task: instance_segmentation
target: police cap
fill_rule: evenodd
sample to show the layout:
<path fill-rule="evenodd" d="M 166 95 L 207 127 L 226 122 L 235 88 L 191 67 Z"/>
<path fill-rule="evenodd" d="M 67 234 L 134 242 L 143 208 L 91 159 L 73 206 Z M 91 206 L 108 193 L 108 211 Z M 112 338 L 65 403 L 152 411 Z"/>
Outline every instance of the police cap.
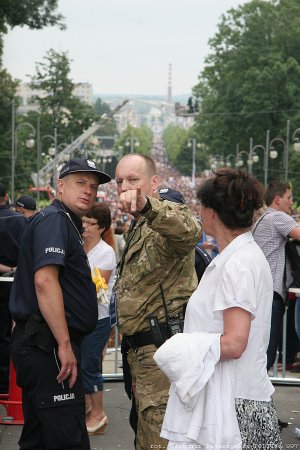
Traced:
<path fill-rule="evenodd" d="M 164 199 L 169 201 L 178 203 L 185 204 L 186 202 L 181 192 L 178 191 L 171 188 L 161 188 L 160 190 L 159 188 L 159 193 L 160 197 Z"/>
<path fill-rule="evenodd" d="M 75 158 L 65 163 L 60 172 L 59 178 L 61 179 L 67 175 L 72 173 L 83 172 L 87 172 L 94 173 L 98 176 L 99 180 L 99 184 L 104 184 L 110 181 L 111 177 L 107 174 L 98 170 L 97 166 L 96 166 L 95 162 L 87 158 Z"/>

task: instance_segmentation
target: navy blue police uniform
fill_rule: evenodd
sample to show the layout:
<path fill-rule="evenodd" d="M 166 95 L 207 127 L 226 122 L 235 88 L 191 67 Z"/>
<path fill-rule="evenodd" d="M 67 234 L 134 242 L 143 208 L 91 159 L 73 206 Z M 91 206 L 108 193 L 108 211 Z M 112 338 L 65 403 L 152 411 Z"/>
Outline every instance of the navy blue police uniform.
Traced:
<path fill-rule="evenodd" d="M 12 268 L 17 265 L 19 248 L 22 235 L 28 221 L 25 216 L 12 210 L 6 205 L 0 205 L 0 263 Z M 0 393 L 8 393 L 9 376 L 10 354 L 10 342 L 12 323 L 11 317 L 8 306 L 11 286 L 11 282 L 0 282 Z"/>
<path fill-rule="evenodd" d="M 82 223 L 80 218 L 73 213 L 59 200 L 55 200 L 52 205 L 46 208 L 31 219 L 24 233 L 19 255 L 18 265 L 10 296 L 10 310 L 16 324 L 12 340 L 12 358 L 17 372 L 17 384 L 23 389 L 23 410 L 25 422 L 19 444 L 21 449 L 31 449 L 82 450 L 91 449 L 85 424 L 84 392 L 80 370 L 80 362 L 79 347 L 83 336 L 89 333 L 95 328 L 97 320 L 97 300 L 95 286 L 91 279 L 90 270 L 87 257 L 82 247 L 81 230 Z M 59 281 L 63 294 L 64 307 L 73 351 L 77 360 L 78 376 L 75 384 L 71 389 L 67 381 L 59 384 L 57 378 L 60 368 L 57 352 L 57 345 L 51 333 L 53 341 L 43 336 L 43 327 L 39 328 L 39 319 L 43 320 L 40 313 L 34 283 L 34 273 L 46 265 L 59 265 Z"/>

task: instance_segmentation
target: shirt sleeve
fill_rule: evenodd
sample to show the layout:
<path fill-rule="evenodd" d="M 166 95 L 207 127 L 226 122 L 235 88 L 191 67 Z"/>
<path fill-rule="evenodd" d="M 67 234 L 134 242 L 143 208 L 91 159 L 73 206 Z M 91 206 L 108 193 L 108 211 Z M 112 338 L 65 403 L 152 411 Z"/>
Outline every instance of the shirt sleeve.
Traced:
<path fill-rule="evenodd" d="M 255 290 L 255 281 L 253 272 L 251 272 L 251 268 L 239 260 L 230 260 L 225 264 L 221 281 L 215 298 L 213 311 L 215 313 L 233 307 L 239 307 L 251 313 L 251 318 L 252 320 L 256 317 L 257 303 L 257 296 Z"/>
<path fill-rule="evenodd" d="M 279 213 L 274 213 L 272 216 L 273 224 L 277 231 L 282 235 L 286 237 L 287 237 L 290 232 L 295 228 L 299 226 L 295 220 L 287 214 L 286 213 L 278 212 Z"/>
<path fill-rule="evenodd" d="M 45 216 L 35 224 L 33 232 L 33 254 L 34 262 L 33 260 L 34 272 L 47 265 L 54 265 L 65 266 L 65 260 L 67 249 L 69 231 L 65 218 L 59 214 L 53 213 Z"/>

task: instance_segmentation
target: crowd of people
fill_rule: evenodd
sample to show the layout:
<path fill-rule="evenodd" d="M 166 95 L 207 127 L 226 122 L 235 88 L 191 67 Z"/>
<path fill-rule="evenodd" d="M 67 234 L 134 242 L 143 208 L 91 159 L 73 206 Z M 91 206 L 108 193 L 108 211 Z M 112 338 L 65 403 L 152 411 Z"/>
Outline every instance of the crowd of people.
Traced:
<path fill-rule="evenodd" d="M 108 422 L 103 395 L 102 362 L 110 333 L 116 322 L 122 337 L 123 368 L 126 391 L 132 402 L 130 423 L 134 431 L 136 450 L 155 448 L 230 448 L 282 448 L 279 428 L 288 424 L 278 421 L 272 397 L 273 389 L 267 371 L 273 366 L 280 343 L 287 287 L 290 282 L 285 263 L 284 246 L 289 237 L 300 239 L 300 225 L 291 217 L 292 193 L 288 183 L 271 183 L 266 191 L 256 179 L 243 171 L 226 168 L 218 170 L 208 178 L 195 178 L 196 190 L 191 177 L 183 176 L 168 164 L 161 141 L 155 140 L 152 157 L 140 154 L 127 154 L 118 162 L 114 180 L 98 169 L 92 160 L 77 158 L 65 163 L 59 174 L 56 200 L 38 214 L 33 198 L 25 195 L 17 199 L 14 212 L 8 205 L 8 195 L 4 185 L 0 183 L 0 272 L 16 272 L 11 290 L 1 283 L 0 392 L 8 391 L 9 346 L 23 396 L 24 425 L 19 444 L 21 449 L 51 448 L 81 450 L 90 449 L 88 434 L 104 433 Z M 196 244 L 210 253 L 210 262 L 199 283 L 195 271 L 195 248 Z M 99 185 L 105 194 L 106 203 L 96 202 Z M 252 228 L 259 209 L 260 217 Z M 267 206 L 266 212 L 262 208 L 264 199 Z M 11 320 L 15 326 L 11 335 Z"/>

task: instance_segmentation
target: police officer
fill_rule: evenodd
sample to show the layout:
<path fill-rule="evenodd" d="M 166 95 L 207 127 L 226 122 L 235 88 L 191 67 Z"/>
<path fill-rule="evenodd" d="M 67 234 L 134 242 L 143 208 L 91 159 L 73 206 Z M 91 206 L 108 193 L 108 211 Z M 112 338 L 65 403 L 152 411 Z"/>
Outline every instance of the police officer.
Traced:
<path fill-rule="evenodd" d="M 132 214 L 136 220 L 129 231 L 124 251 L 118 266 L 118 276 L 113 297 L 116 301 L 118 326 L 128 344 L 129 351 L 127 357 L 132 377 L 132 388 L 138 416 L 136 443 L 136 450 L 152 448 L 166 448 L 166 441 L 159 436 L 168 396 L 169 382 L 153 361 L 153 355 L 160 343 L 160 335 L 163 339 L 170 336 L 170 328 L 178 326 L 178 320 L 185 304 L 198 284 L 194 265 L 194 248 L 201 235 L 201 226 L 186 205 L 176 203 L 160 199 L 157 190 L 159 182 L 154 161 L 148 156 L 140 154 L 128 154 L 121 159 L 116 168 L 116 179 L 119 197 L 119 207 L 126 213 Z"/>
<path fill-rule="evenodd" d="M 27 219 L 22 215 L 11 210 L 8 205 L 9 201 L 8 195 L 4 185 L 0 182 L 0 273 L 13 272 L 17 264 L 19 246 L 24 229 L 27 223 Z M 8 306 L 11 286 L 11 282 L 5 282 L 1 281 L 0 284 L 0 393 L 8 393 L 9 374 L 10 354 L 10 341 L 12 321 Z"/>
<path fill-rule="evenodd" d="M 15 205 L 15 209 L 18 213 L 19 212 L 29 218 L 30 217 L 36 214 L 36 203 L 33 197 L 29 195 L 23 195 L 25 196 L 20 196 L 16 201 Z"/>
<path fill-rule="evenodd" d="M 31 219 L 25 231 L 20 249 L 19 260 L 10 300 L 10 309 L 16 324 L 13 334 L 12 345 L 12 358 L 17 372 L 17 382 L 23 391 L 23 401 L 24 425 L 19 443 L 21 449 L 85 450 L 90 448 L 85 422 L 85 407 L 83 386 L 79 366 L 79 346 L 83 337 L 94 329 L 97 319 L 97 303 L 95 287 L 92 281 L 86 255 L 82 247 L 81 229 L 82 225 L 81 217 L 88 212 L 96 199 L 98 185 L 110 181 L 110 177 L 99 171 L 93 161 L 78 158 L 69 161 L 62 168 L 57 185 L 57 198 L 54 202 Z"/>

